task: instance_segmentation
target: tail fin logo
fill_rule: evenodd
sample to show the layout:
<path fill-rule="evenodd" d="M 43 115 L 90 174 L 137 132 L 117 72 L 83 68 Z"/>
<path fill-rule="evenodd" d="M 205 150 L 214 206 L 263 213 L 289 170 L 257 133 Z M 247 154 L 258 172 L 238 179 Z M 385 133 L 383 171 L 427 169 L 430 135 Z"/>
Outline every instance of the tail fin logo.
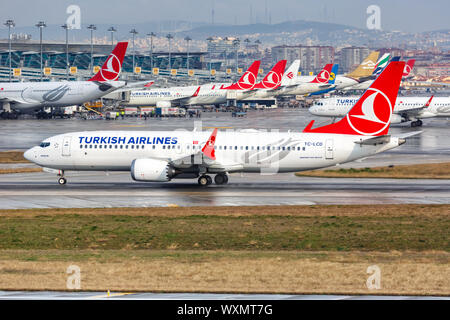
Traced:
<path fill-rule="evenodd" d="M 293 79 L 294 75 L 293 72 L 290 72 L 286 74 L 286 77 L 290 79 Z"/>
<path fill-rule="evenodd" d="M 368 69 L 372 70 L 376 65 L 377 64 L 372 61 L 372 60 L 368 60 L 362 63 L 361 64 L 362 68 L 365 69 L 370 70 Z"/>
<path fill-rule="evenodd" d="M 320 74 L 317 77 L 318 82 L 323 83 L 329 82 L 328 81 L 330 77 L 330 72 L 327 70 L 322 70 Z"/>
<path fill-rule="evenodd" d="M 110 81 L 116 80 L 119 76 L 121 69 L 121 63 L 118 57 L 114 54 L 110 54 L 107 61 L 106 62 L 106 68 L 101 68 L 100 71 L 101 75 L 105 80 Z"/>
<path fill-rule="evenodd" d="M 256 82 L 256 77 L 252 72 L 248 71 L 245 71 L 247 72 L 243 75 L 242 80 L 238 81 L 237 84 L 241 90 L 248 90 L 253 88 L 255 86 Z"/>
<path fill-rule="evenodd" d="M 336 76 L 334 72 L 331 72 L 329 77 L 329 81 L 331 81 L 335 80 Z"/>
<path fill-rule="evenodd" d="M 392 112 L 392 106 L 387 96 L 380 90 L 373 88 L 369 88 L 366 92 L 366 96 L 360 105 L 360 110 L 351 110 L 346 117 L 348 122 L 352 129 L 362 135 L 376 135 L 386 129 L 389 125 Z M 368 93 L 371 91 L 375 93 Z M 377 107 L 374 108 L 376 103 Z"/>
<path fill-rule="evenodd" d="M 266 78 L 266 79 L 263 80 L 262 83 L 265 88 L 273 88 L 277 87 L 281 83 L 281 79 L 280 75 L 276 72 L 272 71 L 270 71 Z"/>

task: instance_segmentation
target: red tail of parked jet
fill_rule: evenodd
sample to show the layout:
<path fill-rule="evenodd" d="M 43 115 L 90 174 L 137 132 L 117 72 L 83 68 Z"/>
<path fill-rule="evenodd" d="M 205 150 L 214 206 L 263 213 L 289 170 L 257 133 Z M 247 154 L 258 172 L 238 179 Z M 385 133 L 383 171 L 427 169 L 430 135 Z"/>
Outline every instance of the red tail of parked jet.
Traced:
<path fill-rule="evenodd" d="M 116 46 L 111 53 L 101 68 L 100 71 L 95 74 L 89 81 L 113 81 L 118 79 L 121 71 L 122 67 L 123 60 L 128 46 L 128 42 L 118 42 Z"/>
<path fill-rule="evenodd" d="M 411 59 L 407 61 L 403 72 L 403 77 L 408 77 L 410 74 L 413 68 L 415 61 L 415 59 Z"/>
<path fill-rule="evenodd" d="M 252 90 L 254 87 L 256 83 L 258 72 L 260 65 L 260 61 L 258 60 L 253 62 L 253 63 L 238 81 L 227 87 L 223 87 L 222 89 L 241 90 Z"/>
<path fill-rule="evenodd" d="M 287 60 L 279 60 L 261 82 L 257 83 L 254 87 L 254 89 L 275 89 L 279 87 L 285 70 Z"/>
<path fill-rule="evenodd" d="M 317 128 L 311 130 L 314 120 L 302 132 L 345 134 L 353 135 L 376 136 L 387 135 L 391 117 L 398 93 L 403 72 L 405 66 L 405 62 L 394 62 L 389 63 L 385 69 L 364 93 L 344 118 L 337 122 Z"/>
<path fill-rule="evenodd" d="M 328 83 L 330 76 L 331 71 L 333 64 L 327 64 L 322 70 L 322 71 L 317 74 L 317 76 L 309 83 Z"/>

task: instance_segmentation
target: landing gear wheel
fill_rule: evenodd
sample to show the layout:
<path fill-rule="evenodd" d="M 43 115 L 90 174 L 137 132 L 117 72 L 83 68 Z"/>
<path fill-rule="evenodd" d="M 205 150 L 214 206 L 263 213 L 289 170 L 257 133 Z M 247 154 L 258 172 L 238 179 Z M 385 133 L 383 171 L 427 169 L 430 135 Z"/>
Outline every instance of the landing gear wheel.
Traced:
<path fill-rule="evenodd" d="M 219 185 L 226 184 L 228 181 L 228 176 L 225 174 L 217 174 L 214 179 L 215 184 Z"/>
<path fill-rule="evenodd" d="M 210 176 L 206 175 L 203 175 L 198 178 L 198 184 L 201 186 L 206 186 L 211 184 L 212 182 L 212 178 Z"/>
<path fill-rule="evenodd" d="M 421 120 L 417 120 L 416 123 L 418 127 L 419 125 L 419 127 L 423 125 L 423 122 Z"/>
<path fill-rule="evenodd" d="M 58 183 L 61 185 L 62 185 L 66 184 L 67 180 L 63 177 L 62 177 L 58 179 Z"/>

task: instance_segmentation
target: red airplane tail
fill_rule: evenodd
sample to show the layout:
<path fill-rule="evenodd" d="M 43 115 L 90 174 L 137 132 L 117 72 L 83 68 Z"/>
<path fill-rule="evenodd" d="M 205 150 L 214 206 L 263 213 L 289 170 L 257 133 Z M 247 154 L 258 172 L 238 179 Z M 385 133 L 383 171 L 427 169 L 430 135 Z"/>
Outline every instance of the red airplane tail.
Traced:
<path fill-rule="evenodd" d="M 310 83 L 328 83 L 330 76 L 333 64 L 327 64 L 316 76 Z"/>
<path fill-rule="evenodd" d="M 221 88 L 223 89 L 240 90 L 251 90 L 254 88 L 257 79 L 260 62 L 261 61 L 257 60 L 253 62 L 253 63 L 237 82 L 227 87 Z"/>
<path fill-rule="evenodd" d="M 386 135 L 388 133 L 391 117 L 398 93 L 403 72 L 405 66 L 405 62 L 394 62 L 389 63 L 385 69 L 364 93 L 344 118 L 335 123 L 312 129 L 313 121 L 302 132 L 321 133 L 346 134 L 353 135 L 376 136 Z"/>
<path fill-rule="evenodd" d="M 257 83 L 254 87 L 254 89 L 274 89 L 278 88 L 281 84 L 281 82 L 285 69 L 287 60 L 279 60 L 261 82 Z"/>
<path fill-rule="evenodd" d="M 415 63 L 415 59 L 411 59 L 407 61 L 403 72 L 403 77 L 408 77 L 410 74 L 413 68 Z"/>
<path fill-rule="evenodd" d="M 113 81 L 118 79 L 122 68 L 122 65 L 127 48 L 129 42 L 118 42 L 116 46 L 111 53 L 101 68 L 89 81 Z"/>

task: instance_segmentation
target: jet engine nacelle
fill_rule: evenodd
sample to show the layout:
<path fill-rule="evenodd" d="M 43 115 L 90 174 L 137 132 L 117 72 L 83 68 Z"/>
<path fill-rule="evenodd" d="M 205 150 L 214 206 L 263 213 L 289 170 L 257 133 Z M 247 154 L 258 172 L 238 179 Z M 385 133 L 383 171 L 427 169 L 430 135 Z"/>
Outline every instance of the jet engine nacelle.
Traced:
<path fill-rule="evenodd" d="M 164 108 L 167 107 L 171 107 L 172 105 L 170 101 L 157 101 L 156 103 L 156 107 L 160 107 Z"/>
<path fill-rule="evenodd" d="M 392 114 L 391 117 L 391 123 L 394 124 L 402 123 L 408 121 L 408 120 L 401 116 L 397 114 Z"/>
<path fill-rule="evenodd" d="M 170 180 L 175 174 L 175 169 L 169 165 L 168 161 L 153 159 L 136 159 L 132 161 L 131 168 L 131 177 L 136 181 L 159 182 L 166 182 Z"/>

